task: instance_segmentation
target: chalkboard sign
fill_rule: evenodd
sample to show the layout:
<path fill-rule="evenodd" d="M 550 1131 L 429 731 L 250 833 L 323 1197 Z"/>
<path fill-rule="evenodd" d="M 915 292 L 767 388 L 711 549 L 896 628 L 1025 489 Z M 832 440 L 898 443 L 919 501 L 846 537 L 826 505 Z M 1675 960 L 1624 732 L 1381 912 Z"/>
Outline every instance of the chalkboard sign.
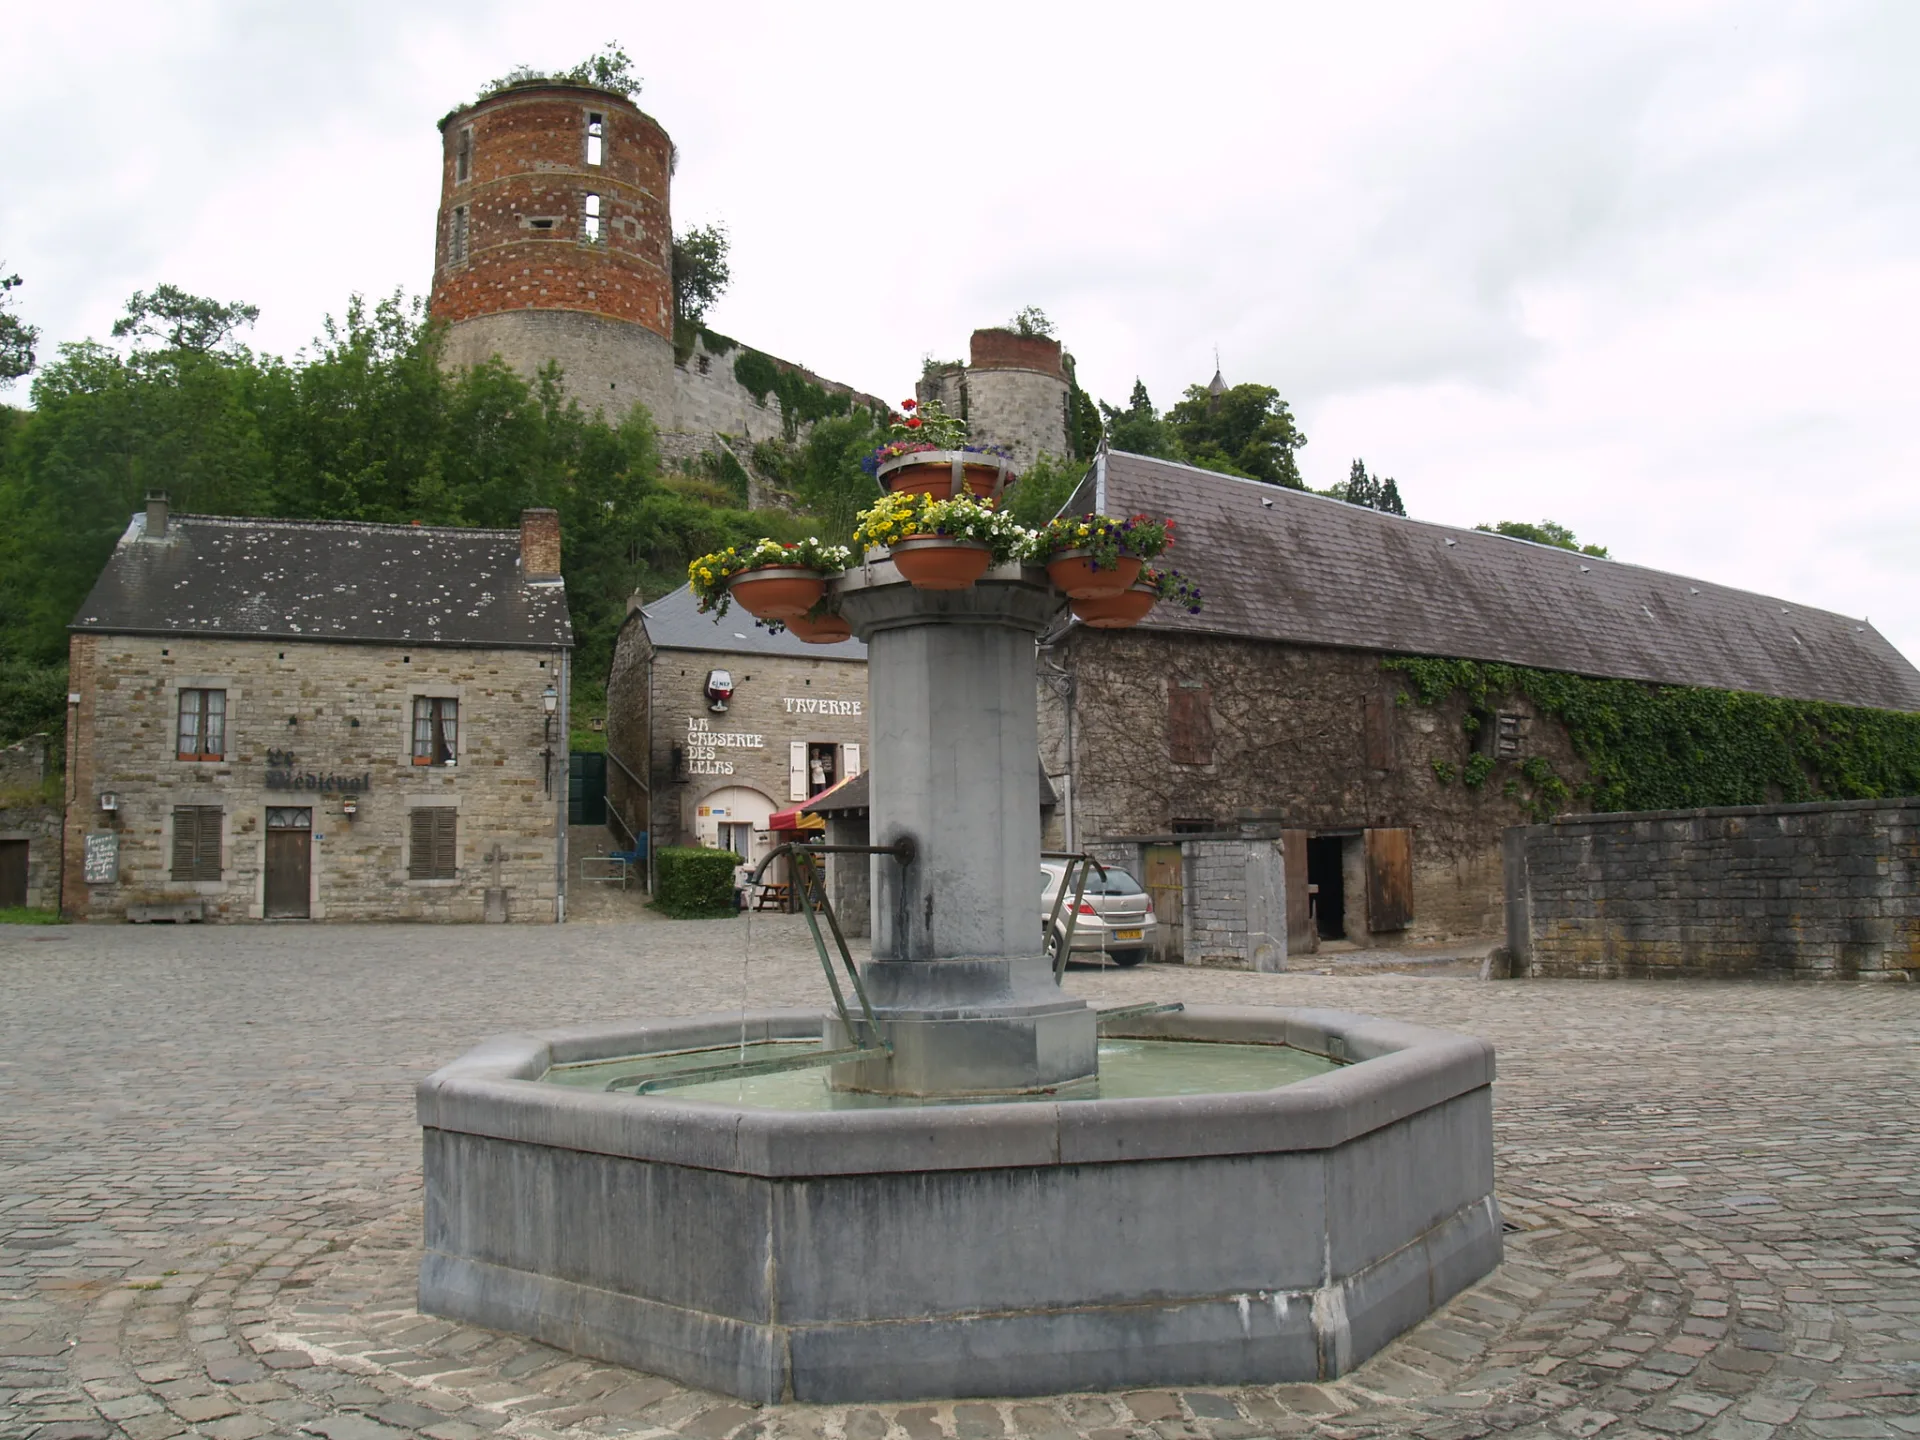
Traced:
<path fill-rule="evenodd" d="M 95 832 L 85 835 L 84 878 L 86 884 L 112 884 L 117 882 L 117 864 L 118 834 L 113 832 Z"/>

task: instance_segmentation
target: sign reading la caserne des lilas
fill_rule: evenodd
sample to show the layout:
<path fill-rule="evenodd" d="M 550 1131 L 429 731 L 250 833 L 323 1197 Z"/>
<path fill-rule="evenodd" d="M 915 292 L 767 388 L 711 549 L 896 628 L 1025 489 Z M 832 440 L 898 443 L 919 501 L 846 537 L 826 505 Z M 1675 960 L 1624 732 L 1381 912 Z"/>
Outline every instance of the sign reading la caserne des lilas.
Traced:
<path fill-rule="evenodd" d="M 721 757 L 722 750 L 730 748 L 761 749 L 765 747 L 764 735 L 754 733 L 714 730 L 705 718 L 689 716 L 687 739 L 682 755 L 681 772 L 690 775 L 729 775 L 735 773 L 732 761 Z"/>
<path fill-rule="evenodd" d="M 355 776 L 329 772 L 304 771 L 296 768 L 297 762 L 294 751 L 270 749 L 267 753 L 267 767 L 264 783 L 267 790 L 292 790 L 331 793 L 357 793 L 370 791 L 370 772 Z"/>

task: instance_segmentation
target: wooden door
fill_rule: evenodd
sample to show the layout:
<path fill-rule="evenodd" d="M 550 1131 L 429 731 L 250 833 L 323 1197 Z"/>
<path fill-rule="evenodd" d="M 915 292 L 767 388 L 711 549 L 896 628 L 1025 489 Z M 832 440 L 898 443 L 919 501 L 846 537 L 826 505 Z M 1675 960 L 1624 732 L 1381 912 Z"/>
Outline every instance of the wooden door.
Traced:
<path fill-rule="evenodd" d="M 275 808 L 269 812 L 265 858 L 265 918 L 308 918 L 310 914 L 311 850 L 311 809 Z"/>
<path fill-rule="evenodd" d="M 1403 828 L 1376 828 L 1365 831 L 1367 880 L 1368 930 L 1375 933 L 1405 929 L 1413 917 L 1411 877 L 1411 830 Z"/>
<path fill-rule="evenodd" d="M 1159 923 L 1155 958 L 1162 963 L 1180 963 L 1184 958 L 1184 865 L 1182 848 L 1178 845 L 1148 845 L 1143 848 L 1143 880 Z"/>
<path fill-rule="evenodd" d="M 1305 954 L 1315 949 L 1315 942 L 1308 862 L 1309 833 L 1301 828 L 1282 831 L 1285 873 L 1288 954 Z"/>
<path fill-rule="evenodd" d="M 27 889 L 29 841 L 22 839 L 0 841 L 0 908 L 24 908 L 27 904 Z"/>

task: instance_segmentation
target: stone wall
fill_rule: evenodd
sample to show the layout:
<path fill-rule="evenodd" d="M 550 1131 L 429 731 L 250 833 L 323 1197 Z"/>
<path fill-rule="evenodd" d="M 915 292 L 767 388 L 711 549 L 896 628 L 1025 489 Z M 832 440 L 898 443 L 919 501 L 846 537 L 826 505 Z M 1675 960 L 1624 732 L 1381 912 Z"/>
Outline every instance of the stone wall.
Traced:
<path fill-rule="evenodd" d="M 1506 839 L 1508 944 L 1515 974 L 1566 977 L 1732 977 L 1806 979 L 1920 979 L 1920 798 L 1583 816 L 1509 830 Z"/>
<path fill-rule="evenodd" d="M 26 737 L 18 742 L 0 749 L 0 791 L 32 788 L 41 785 L 47 776 L 48 735 L 41 733 Z"/>
<path fill-rule="evenodd" d="M 479 365 L 496 355 L 512 369 L 530 379 L 550 360 L 561 364 L 565 392 L 590 413 L 598 410 L 612 423 L 624 419 L 636 403 L 645 406 L 658 425 L 671 410 L 675 374 L 672 343 L 645 328 L 616 319 L 574 311 L 529 309 L 477 317 L 449 326 L 441 358 L 450 369 Z"/>
<path fill-rule="evenodd" d="M 554 652 L 87 635 L 71 640 L 70 686 L 81 698 L 70 710 L 66 905 L 75 918 L 117 918 L 131 905 L 199 901 L 213 921 L 263 918 L 266 811 L 282 807 L 312 809 L 310 916 L 317 920 L 481 920 L 488 888 L 504 888 L 509 920 L 550 922 L 556 915 L 557 849 L 563 844 L 567 780 L 564 738 L 557 742 L 550 794 L 543 776 L 544 688 L 567 683 Z M 223 812 L 219 880 L 174 880 L 171 874 L 172 814 L 178 806 L 218 806 Z M 176 759 L 176 722 L 183 687 L 226 691 L 226 757 L 215 762 Z M 410 811 L 420 806 L 455 808 L 456 878 L 409 879 Z M 459 705 L 456 765 L 414 765 L 410 737 L 413 699 L 422 695 L 455 699 Z M 80 861 L 89 832 L 117 835 L 118 882 L 86 885 Z M 298 788 L 268 788 L 268 769 L 298 778 Z M 292 752 L 293 763 L 269 765 L 269 752 Z M 365 784 L 355 791 L 321 777 L 345 777 Z M 118 809 L 103 812 L 98 797 L 111 790 Z"/>
<path fill-rule="evenodd" d="M 1466 706 L 1459 699 L 1432 710 L 1398 703 L 1404 682 L 1381 668 L 1378 654 L 1149 630 L 1097 631 L 1078 628 L 1046 654 L 1073 674 L 1074 756 L 1067 757 L 1064 686 L 1040 684 L 1042 759 L 1057 785 L 1071 771 L 1077 840 L 1234 827 L 1245 816 L 1258 815 L 1273 828 L 1354 832 L 1373 827 L 1408 827 L 1412 834 L 1413 916 L 1408 928 L 1371 938 L 1385 944 L 1496 935 L 1502 927 L 1501 835 L 1527 816 L 1519 764 L 1540 755 L 1571 783 L 1586 774 L 1563 729 L 1514 696 L 1498 703 L 1522 723 L 1523 749 L 1498 763 L 1484 785 L 1469 789 L 1458 776 L 1475 743 L 1465 730 Z M 1435 760 L 1454 767 L 1454 778 L 1443 782 L 1432 767 Z M 1369 745 L 1369 715 L 1379 730 Z"/>
<path fill-rule="evenodd" d="M 32 804 L 0 804 L 0 841 L 25 842 L 27 846 L 26 905 L 31 908 L 54 909 L 59 907 L 62 812 L 58 805 L 50 803 Z"/>

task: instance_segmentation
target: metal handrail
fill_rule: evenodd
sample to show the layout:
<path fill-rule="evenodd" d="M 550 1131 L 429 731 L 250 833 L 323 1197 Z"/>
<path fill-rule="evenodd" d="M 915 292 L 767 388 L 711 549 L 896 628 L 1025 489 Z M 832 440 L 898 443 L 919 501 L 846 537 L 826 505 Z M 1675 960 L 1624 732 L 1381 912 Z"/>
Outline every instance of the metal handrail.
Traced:
<path fill-rule="evenodd" d="M 1068 914 L 1065 934 L 1061 938 L 1052 966 L 1056 985 L 1063 984 L 1064 973 L 1077 923 L 1088 867 L 1098 870 L 1104 883 L 1107 873 L 1106 867 L 1088 852 L 1042 852 L 1041 859 L 1067 860 L 1069 864 L 1046 925 L 1046 938 L 1050 944 L 1065 895 L 1067 876 L 1073 872 L 1075 862 L 1080 863 L 1073 904 Z"/>

